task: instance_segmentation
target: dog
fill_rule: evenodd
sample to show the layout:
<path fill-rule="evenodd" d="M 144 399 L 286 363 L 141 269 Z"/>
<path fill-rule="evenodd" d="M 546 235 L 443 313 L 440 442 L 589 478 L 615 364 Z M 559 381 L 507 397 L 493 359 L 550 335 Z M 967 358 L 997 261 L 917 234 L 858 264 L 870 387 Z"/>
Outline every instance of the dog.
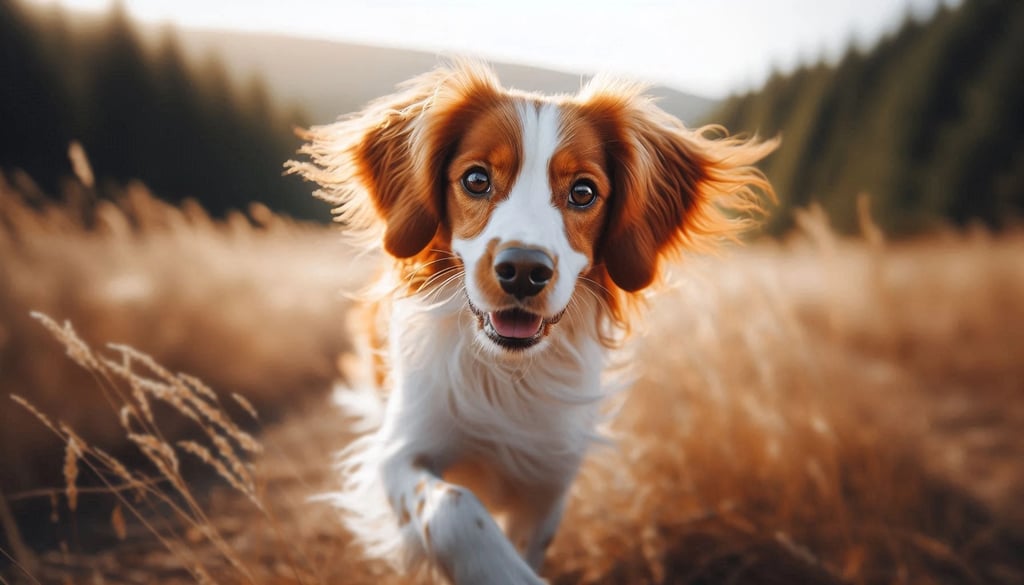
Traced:
<path fill-rule="evenodd" d="M 504 88 L 486 64 L 460 60 L 410 80 L 396 92 L 335 123 L 310 129 L 301 152 L 308 157 L 291 168 L 321 185 L 317 195 L 336 204 L 335 214 L 362 246 L 381 247 L 391 260 L 383 289 L 363 325 L 370 330 L 373 382 L 388 392 L 379 427 L 352 443 L 343 456 L 344 490 L 334 497 L 349 527 L 370 555 L 398 560 L 411 572 L 439 573 L 454 584 L 537 584 L 546 552 L 558 528 L 570 487 L 605 415 L 601 404 L 610 391 L 601 379 L 610 353 L 627 335 L 645 291 L 657 283 L 665 260 L 743 229 L 749 215 L 772 190 L 765 176 L 752 165 L 776 148 L 773 140 L 729 138 L 715 126 L 692 130 L 659 108 L 642 85 L 597 76 L 574 95 L 547 96 Z"/>

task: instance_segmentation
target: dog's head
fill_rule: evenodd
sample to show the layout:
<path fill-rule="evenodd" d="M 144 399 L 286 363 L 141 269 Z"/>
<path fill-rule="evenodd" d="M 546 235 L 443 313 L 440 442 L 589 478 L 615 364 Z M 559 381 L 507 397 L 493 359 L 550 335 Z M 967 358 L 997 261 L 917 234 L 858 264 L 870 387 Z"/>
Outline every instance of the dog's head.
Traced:
<path fill-rule="evenodd" d="M 655 281 L 662 258 L 711 236 L 733 232 L 742 221 L 724 209 L 757 207 L 757 191 L 771 192 L 763 176 L 750 165 L 772 150 L 775 143 L 708 138 L 706 130 L 692 131 L 654 105 L 638 86 L 596 79 L 574 96 L 549 97 L 502 88 L 486 66 L 462 63 L 412 79 L 400 92 L 377 101 L 361 113 L 330 126 L 312 129 L 305 151 L 314 162 L 294 166 L 324 187 L 320 195 L 339 204 L 338 214 L 353 229 L 381 226 L 383 248 L 409 269 L 416 287 L 440 285 L 458 271 L 482 340 L 496 349 L 512 351 L 538 347 L 557 325 L 577 295 L 592 295 L 614 320 L 624 299 Z"/>

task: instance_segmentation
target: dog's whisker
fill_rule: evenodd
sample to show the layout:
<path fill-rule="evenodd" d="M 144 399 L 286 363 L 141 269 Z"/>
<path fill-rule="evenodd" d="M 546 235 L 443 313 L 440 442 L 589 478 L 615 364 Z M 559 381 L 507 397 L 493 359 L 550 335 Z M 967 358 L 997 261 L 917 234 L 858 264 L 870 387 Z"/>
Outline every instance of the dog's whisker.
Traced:
<path fill-rule="evenodd" d="M 458 262 L 458 257 L 450 253 L 444 254 L 443 255 L 440 250 L 430 250 L 433 252 L 441 254 L 441 257 L 425 262 L 421 264 L 417 264 L 417 268 L 422 268 L 430 266 L 437 263 L 454 261 Z"/>
<path fill-rule="evenodd" d="M 597 281 L 591 278 L 581 275 L 579 279 L 581 283 L 583 283 L 590 287 L 594 287 L 610 297 L 614 296 L 613 295 L 612 291 Z"/>
<path fill-rule="evenodd" d="M 418 264 L 413 267 L 409 268 L 403 278 L 404 282 L 409 283 L 413 282 L 418 278 L 422 278 L 423 272 L 432 266 L 441 263 L 450 261 L 450 258 L 442 258 L 420 264 Z M 454 265 L 449 267 L 444 268 L 439 272 L 443 272 L 448 270 L 461 268 L 461 265 Z"/>
<path fill-rule="evenodd" d="M 459 267 L 448 267 L 431 274 L 422 281 L 417 288 L 417 292 L 421 291 L 425 288 L 429 286 L 438 279 L 446 276 L 455 270 L 459 270 Z"/>
<path fill-rule="evenodd" d="M 584 316 L 582 308 L 579 306 L 579 302 L 575 296 L 570 301 L 566 308 L 566 310 L 570 313 L 572 321 L 582 323 L 585 317 Z"/>
<path fill-rule="evenodd" d="M 450 276 L 441 283 L 435 286 L 432 290 L 427 293 L 427 298 L 438 295 L 451 283 L 463 277 L 465 272 L 458 270 L 457 273 Z M 453 294 L 459 292 L 457 289 Z M 450 299 L 454 297 L 449 297 L 446 301 Z"/>
<path fill-rule="evenodd" d="M 452 259 L 457 260 L 460 258 L 450 250 L 443 249 L 430 247 L 425 250 L 443 255 L 445 259 Z"/>
<path fill-rule="evenodd" d="M 586 286 L 580 286 L 578 290 L 582 293 L 584 293 L 594 300 L 603 308 L 607 308 L 604 299 L 597 293 Z"/>
<path fill-rule="evenodd" d="M 611 291 L 593 279 L 582 277 L 580 280 L 582 285 L 579 289 L 587 292 L 593 297 L 600 307 L 606 314 L 613 312 L 609 300 L 612 296 Z M 595 286 L 599 290 L 593 290 Z M 600 295 L 598 291 L 605 293 Z"/>
<path fill-rule="evenodd" d="M 416 293 L 419 293 L 432 286 L 440 279 L 450 276 L 452 272 L 457 272 L 462 273 L 461 267 L 449 267 L 432 275 L 417 287 Z M 446 281 L 441 285 L 442 287 L 449 281 Z"/>

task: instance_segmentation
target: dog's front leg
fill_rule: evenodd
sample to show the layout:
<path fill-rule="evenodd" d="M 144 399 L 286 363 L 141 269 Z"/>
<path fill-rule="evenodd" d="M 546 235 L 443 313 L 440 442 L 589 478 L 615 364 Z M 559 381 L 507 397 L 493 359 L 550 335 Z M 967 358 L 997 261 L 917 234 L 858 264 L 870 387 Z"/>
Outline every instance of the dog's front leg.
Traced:
<path fill-rule="evenodd" d="M 560 524 L 568 496 L 568 490 L 575 476 L 575 470 L 578 466 L 578 462 L 574 465 L 566 465 L 563 476 L 556 481 L 545 485 L 534 485 L 520 491 L 516 499 L 508 503 L 508 520 L 507 531 L 509 538 L 519 549 L 523 557 L 532 569 L 539 573 L 543 565 L 547 550 L 552 542 Z"/>
<path fill-rule="evenodd" d="M 381 468 L 384 485 L 409 549 L 422 551 L 433 565 L 457 585 L 539 585 L 544 583 L 519 555 L 477 497 L 469 490 L 443 480 L 426 453 L 399 452 L 387 458 Z"/>
<path fill-rule="evenodd" d="M 554 538 L 561 520 L 565 504 L 564 491 L 557 494 L 553 494 L 531 510 L 525 510 L 520 514 L 515 515 L 510 518 L 509 535 L 522 549 L 522 555 L 532 569 L 539 572 L 542 568 L 547 550 Z"/>

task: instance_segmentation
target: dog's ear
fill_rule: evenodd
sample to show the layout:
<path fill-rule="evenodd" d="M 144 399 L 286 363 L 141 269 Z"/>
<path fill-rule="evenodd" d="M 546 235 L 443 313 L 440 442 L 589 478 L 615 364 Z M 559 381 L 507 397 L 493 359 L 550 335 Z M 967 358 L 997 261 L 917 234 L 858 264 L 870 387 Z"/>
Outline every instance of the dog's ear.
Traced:
<path fill-rule="evenodd" d="M 658 275 L 661 259 L 682 250 L 702 247 L 708 240 L 723 236 L 732 237 L 750 221 L 743 214 L 760 209 L 761 196 L 775 197 L 770 185 L 762 173 L 752 165 L 775 149 L 778 140 L 763 141 L 711 136 L 725 133 L 718 126 L 689 130 L 677 119 L 658 108 L 650 98 L 643 95 L 643 86 L 619 83 L 597 78 L 581 91 L 577 98 L 584 113 L 597 124 L 604 136 L 613 183 L 611 207 L 599 253 L 614 284 L 625 291 L 634 292 L 649 286 Z"/>
<path fill-rule="evenodd" d="M 417 144 L 415 129 L 429 113 L 431 108 L 432 80 L 423 79 L 403 93 L 375 104 L 353 121 L 348 131 L 355 132 L 350 151 L 357 178 L 370 195 L 370 200 L 384 223 L 383 245 L 385 250 L 396 257 L 403 258 L 414 256 L 430 243 L 439 225 L 438 197 L 433 191 L 435 170 L 418 165 L 418 149 L 426 146 Z"/>
<path fill-rule="evenodd" d="M 501 88 L 490 70 L 481 64 L 463 61 L 448 68 L 440 68 L 406 82 L 396 94 L 379 99 L 360 112 L 331 125 L 315 127 L 301 135 L 309 141 L 299 152 L 309 155 L 312 162 L 290 162 L 287 167 L 322 185 L 316 195 L 338 205 L 334 214 L 354 231 L 376 238 L 375 226 L 383 226 L 383 248 L 397 258 L 413 257 L 429 245 L 438 230 L 444 210 L 445 164 L 476 104 L 497 95 Z"/>

